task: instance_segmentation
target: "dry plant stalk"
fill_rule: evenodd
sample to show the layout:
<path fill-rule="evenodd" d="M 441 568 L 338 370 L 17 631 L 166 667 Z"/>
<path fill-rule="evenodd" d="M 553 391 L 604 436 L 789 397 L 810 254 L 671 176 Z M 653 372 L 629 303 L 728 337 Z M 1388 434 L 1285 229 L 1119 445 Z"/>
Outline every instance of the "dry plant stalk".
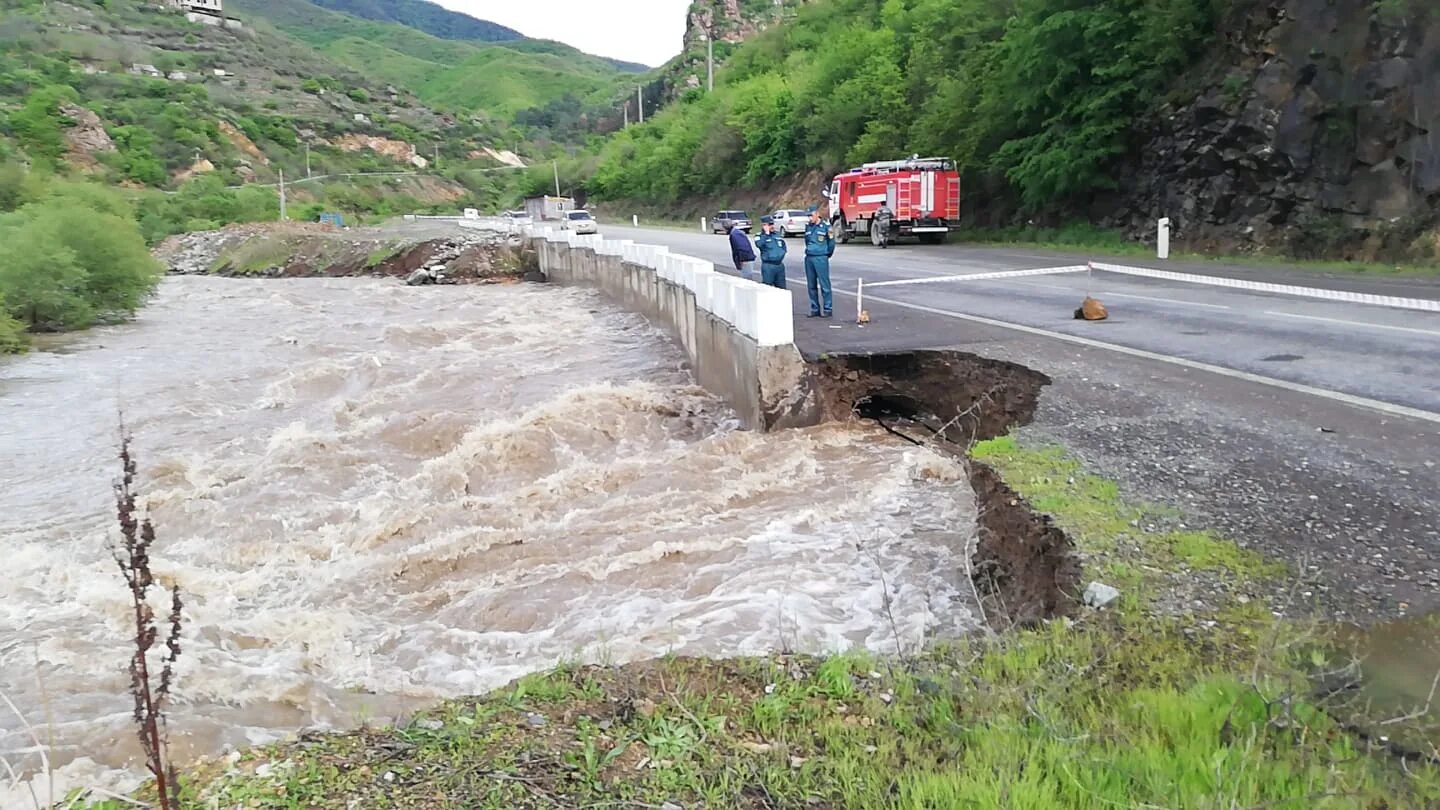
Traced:
<path fill-rule="evenodd" d="M 148 590 L 155 582 L 151 567 L 150 548 L 156 537 L 149 517 L 140 518 L 133 486 L 137 468 L 131 451 L 131 436 L 122 429 L 120 451 L 122 478 L 114 485 L 121 540 L 111 550 L 130 591 L 135 620 L 134 651 L 130 663 L 130 689 L 134 702 L 134 718 L 148 769 L 154 777 L 159 807 L 163 810 L 176 810 L 179 806 L 179 786 L 177 774 L 169 759 L 164 708 L 171 694 L 174 664 L 181 652 L 180 643 L 182 601 L 178 587 L 172 588 L 167 638 L 157 685 L 146 655 L 159 639 L 156 617 L 147 599 Z"/>

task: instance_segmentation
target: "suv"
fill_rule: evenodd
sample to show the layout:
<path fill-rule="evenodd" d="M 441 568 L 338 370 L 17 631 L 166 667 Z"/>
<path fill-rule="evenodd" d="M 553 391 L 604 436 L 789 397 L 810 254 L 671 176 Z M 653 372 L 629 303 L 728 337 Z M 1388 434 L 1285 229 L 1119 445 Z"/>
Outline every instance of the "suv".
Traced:
<path fill-rule="evenodd" d="M 731 210 L 718 212 L 712 219 L 712 232 L 719 234 L 727 233 L 732 227 L 749 233 L 752 227 L 752 223 L 745 211 Z"/>
<path fill-rule="evenodd" d="M 562 224 L 562 229 L 569 230 L 577 234 L 596 234 L 598 230 L 598 223 L 588 211 L 582 210 L 572 210 L 566 212 Z"/>
<path fill-rule="evenodd" d="M 777 232 L 784 236 L 804 235 L 809 219 L 809 211 L 794 209 L 776 210 L 771 216 Z"/>

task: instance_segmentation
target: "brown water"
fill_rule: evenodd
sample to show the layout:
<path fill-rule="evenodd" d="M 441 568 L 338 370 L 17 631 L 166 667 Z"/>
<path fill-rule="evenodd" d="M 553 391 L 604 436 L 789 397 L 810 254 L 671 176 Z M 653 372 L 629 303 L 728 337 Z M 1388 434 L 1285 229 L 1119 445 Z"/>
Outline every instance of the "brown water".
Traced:
<path fill-rule="evenodd" d="M 60 784 L 123 785 L 138 772 L 126 690 L 127 596 L 109 554 L 118 408 L 133 429 L 143 491 L 158 529 L 156 573 L 179 582 L 187 617 L 172 726 L 176 754 L 187 757 L 270 740 L 304 726 L 344 727 L 393 717 L 445 696 L 479 692 L 564 660 L 620 662 L 668 653 L 722 655 L 790 648 L 820 651 L 859 645 L 893 650 L 895 629 L 905 644 L 969 628 L 971 596 L 961 560 L 973 540 L 973 498 L 957 463 L 861 427 L 831 426 L 766 435 L 737 430 L 732 412 L 694 385 L 676 348 L 643 321 L 584 291 L 528 286 L 409 288 L 378 280 L 278 281 L 172 278 L 136 323 L 54 340 L 26 357 L 0 361 L 0 539 L 8 574 L 0 606 L 0 686 L 48 740 Z M 0 703 L 0 756 L 33 770 L 39 759 L 17 719 Z M 882 614 L 882 570 L 895 599 L 895 628 Z"/>

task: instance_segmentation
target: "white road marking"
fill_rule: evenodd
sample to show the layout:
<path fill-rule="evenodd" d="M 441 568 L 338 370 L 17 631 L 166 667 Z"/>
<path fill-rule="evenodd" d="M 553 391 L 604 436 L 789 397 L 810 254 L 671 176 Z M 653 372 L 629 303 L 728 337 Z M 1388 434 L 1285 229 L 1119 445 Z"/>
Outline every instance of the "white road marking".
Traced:
<path fill-rule="evenodd" d="M 1230 306 L 1211 304 L 1167 298 L 1112 292 L 1102 292 L 1097 295 L 1108 297 L 1118 297 L 1154 301 L 1180 305 L 1202 307 L 1215 309 L 1228 310 Z"/>
<path fill-rule="evenodd" d="M 1390 330 L 1424 335 L 1436 337 L 1440 337 L 1440 331 L 1412 328 L 1365 322 L 1360 322 L 1316 316 L 1303 315 L 1276 311 L 1265 311 L 1264 314 L 1283 317 L 1310 320 L 1345 325 Z"/>
<path fill-rule="evenodd" d="M 879 297 L 870 297 L 873 301 L 921 312 L 1013 330 L 1070 343 L 1175 365 L 1318 397 L 1345 404 L 1393 415 L 1440 424 L 1440 413 L 1385 402 L 1236 370 L 1210 364 L 1024 325 Z M 854 298 L 855 293 L 836 289 L 833 294 Z M 803 288 L 805 281 L 786 280 Z"/>

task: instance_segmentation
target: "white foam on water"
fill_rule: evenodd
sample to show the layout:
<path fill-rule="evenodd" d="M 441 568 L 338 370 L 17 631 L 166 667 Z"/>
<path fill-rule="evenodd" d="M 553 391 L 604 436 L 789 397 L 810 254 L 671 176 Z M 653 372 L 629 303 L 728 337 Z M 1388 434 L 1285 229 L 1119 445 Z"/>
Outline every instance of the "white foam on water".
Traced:
<path fill-rule="evenodd" d="M 694 384 L 676 347 L 644 322 L 587 292 L 528 286 L 464 287 L 419 291 L 380 281 L 252 281 L 176 277 L 133 325 L 100 329 L 0 365 L 0 456 L 17 461 L 0 469 L 0 538 L 12 583 L 0 605 L 0 688 L 57 739 L 51 758 L 67 783 L 122 786 L 139 774 L 126 690 L 128 598 L 109 555 L 117 407 L 123 406 L 140 462 L 140 485 L 160 536 L 154 553 L 157 575 L 182 587 L 187 621 L 171 728 L 181 758 L 272 740 L 303 726 L 342 727 L 395 717 L 439 698 L 483 691 L 564 660 L 623 662 L 662 654 L 735 655 L 787 648 L 819 652 L 861 645 L 885 651 L 973 627 L 963 561 L 973 539 L 974 499 L 959 463 L 862 427 L 834 425 L 765 435 L 737 430 L 734 414 Z M 0 755 L 33 770 L 38 762 L 15 718 L 0 719 Z"/>

